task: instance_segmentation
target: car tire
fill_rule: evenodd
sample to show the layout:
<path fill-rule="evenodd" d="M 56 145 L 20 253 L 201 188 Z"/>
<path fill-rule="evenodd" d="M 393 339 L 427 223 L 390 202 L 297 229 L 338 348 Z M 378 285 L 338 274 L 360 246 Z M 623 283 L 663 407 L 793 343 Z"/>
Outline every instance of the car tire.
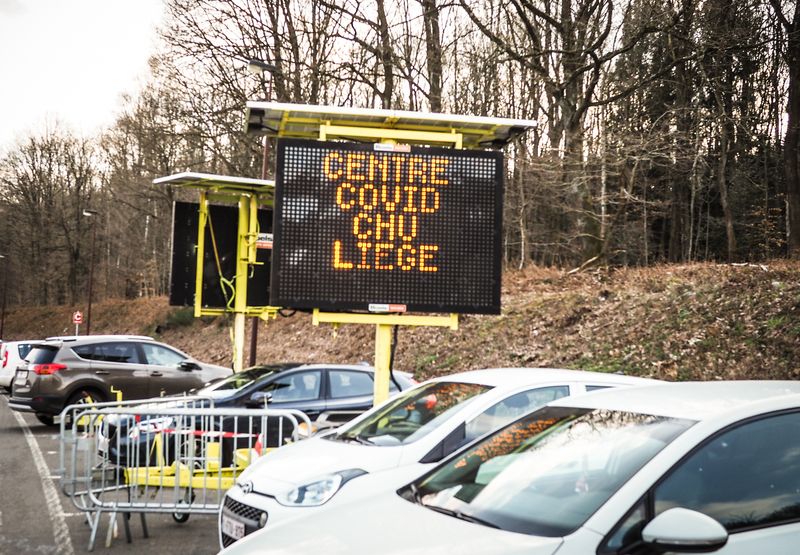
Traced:
<path fill-rule="evenodd" d="M 99 391 L 94 389 L 82 388 L 72 394 L 65 405 L 66 406 L 82 404 L 90 405 L 94 403 L 102 403 L 106 402 L 106 396 Z M 69 418 L 64 424 L 68 428 L 72 426 L 72 423 Z"/>
<path fill-rule="evenodd" d="M 56 425 L 54 421 L 54 416 L 52 415 L 41 413 L 36 413 L 35 415 L 38 420 L 43 424 L 50 427 L 55 427 Z"/>

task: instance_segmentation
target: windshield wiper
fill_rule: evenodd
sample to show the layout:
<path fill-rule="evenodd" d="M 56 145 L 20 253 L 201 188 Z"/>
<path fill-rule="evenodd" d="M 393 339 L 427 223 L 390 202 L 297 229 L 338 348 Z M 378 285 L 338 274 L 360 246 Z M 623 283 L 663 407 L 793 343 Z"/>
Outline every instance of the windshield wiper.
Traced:
<path fill-rule="evenodd" d="M 350 435 L 341 435 L 337 437 L 344 441 L 348 441 L 358 443 L 364 445 L 375 445 L 372 441 L 365 437 L 358 435 L 348 436 Z"/>
<path fill-rule="evenodd" d="M 422 502 L 421 494 L 418 487 L 417 487 L 415 483 L 411 483 L 410 485 L 409 483 L 409 489 L 413 497 L 413 501 L 418 504 L 422 504 L 424 505 Z"/>
<path fill-rule="evenodd" d="M 435 511 L 469 522 L 493 528 L 498 529 L 501 527 L 497 525 L 481 518 L 466 514 L 460 511 L 446 508 L 434 505 L 424 505 L 424 506 Z"/>

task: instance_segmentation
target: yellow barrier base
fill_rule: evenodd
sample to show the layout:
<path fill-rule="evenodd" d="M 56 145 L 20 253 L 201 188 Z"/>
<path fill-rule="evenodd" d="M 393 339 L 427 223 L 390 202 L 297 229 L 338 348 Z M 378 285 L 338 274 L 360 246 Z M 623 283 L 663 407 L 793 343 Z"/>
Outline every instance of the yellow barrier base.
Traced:
<path fill-rule="evenodd" d="M 212 448 L 211 458 L 204 469 L 193 471 L 186 465 L 175 462 L 168 466 L 161 466 L 138 468 L 125 468 L 125 479 L 127 484 L 133 486 L 143 486 L 163 488 L 184 488 L 218 490 L 226 490 L 232 487 L 241 471 L 258 458 L 258 453 L 253 449 L 236 449 L 234 456 L 234 462 L 235 466 L 220 468 L 219 463 L 218 453 Z M 268 453 L 275 449 L 265 449 L 264 454 Z"/>

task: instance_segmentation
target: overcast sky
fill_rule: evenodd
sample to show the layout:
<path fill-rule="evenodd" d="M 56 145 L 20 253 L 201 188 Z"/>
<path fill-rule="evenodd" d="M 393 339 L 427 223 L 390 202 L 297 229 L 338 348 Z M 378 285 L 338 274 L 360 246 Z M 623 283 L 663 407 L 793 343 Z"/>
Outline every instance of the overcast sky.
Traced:
<path fill-rule="evenodd" d="M 15 141 L 41 132 L 56 120 L 80 134 L 90 134 L 113 123 L 115 114 L 121 105 L 120 94 L 127 92 L 135 93 L 147 75 L 147 60 L 156 50 L 156 28 L 163 18 L 163 0 L 0 0 L 0 153 L 5 152 Z"/>

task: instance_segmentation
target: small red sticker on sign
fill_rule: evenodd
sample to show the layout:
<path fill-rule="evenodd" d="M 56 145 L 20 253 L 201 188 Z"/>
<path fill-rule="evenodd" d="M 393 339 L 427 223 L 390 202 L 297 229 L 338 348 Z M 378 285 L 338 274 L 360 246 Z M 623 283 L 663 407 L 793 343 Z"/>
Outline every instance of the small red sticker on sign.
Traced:
<path fill-rule="evenodd" d="M 405 313 L 407 310 L 407 306 L 403 304 L 385 304 L 371 303 L 368 307 L 369 312 L 382 313 Z"/>
<path fill-rule="evenodd" d="M 256 240 L 256 249 L 273 249 L 273 234 L 269 233 L 259 233 Z"/>

